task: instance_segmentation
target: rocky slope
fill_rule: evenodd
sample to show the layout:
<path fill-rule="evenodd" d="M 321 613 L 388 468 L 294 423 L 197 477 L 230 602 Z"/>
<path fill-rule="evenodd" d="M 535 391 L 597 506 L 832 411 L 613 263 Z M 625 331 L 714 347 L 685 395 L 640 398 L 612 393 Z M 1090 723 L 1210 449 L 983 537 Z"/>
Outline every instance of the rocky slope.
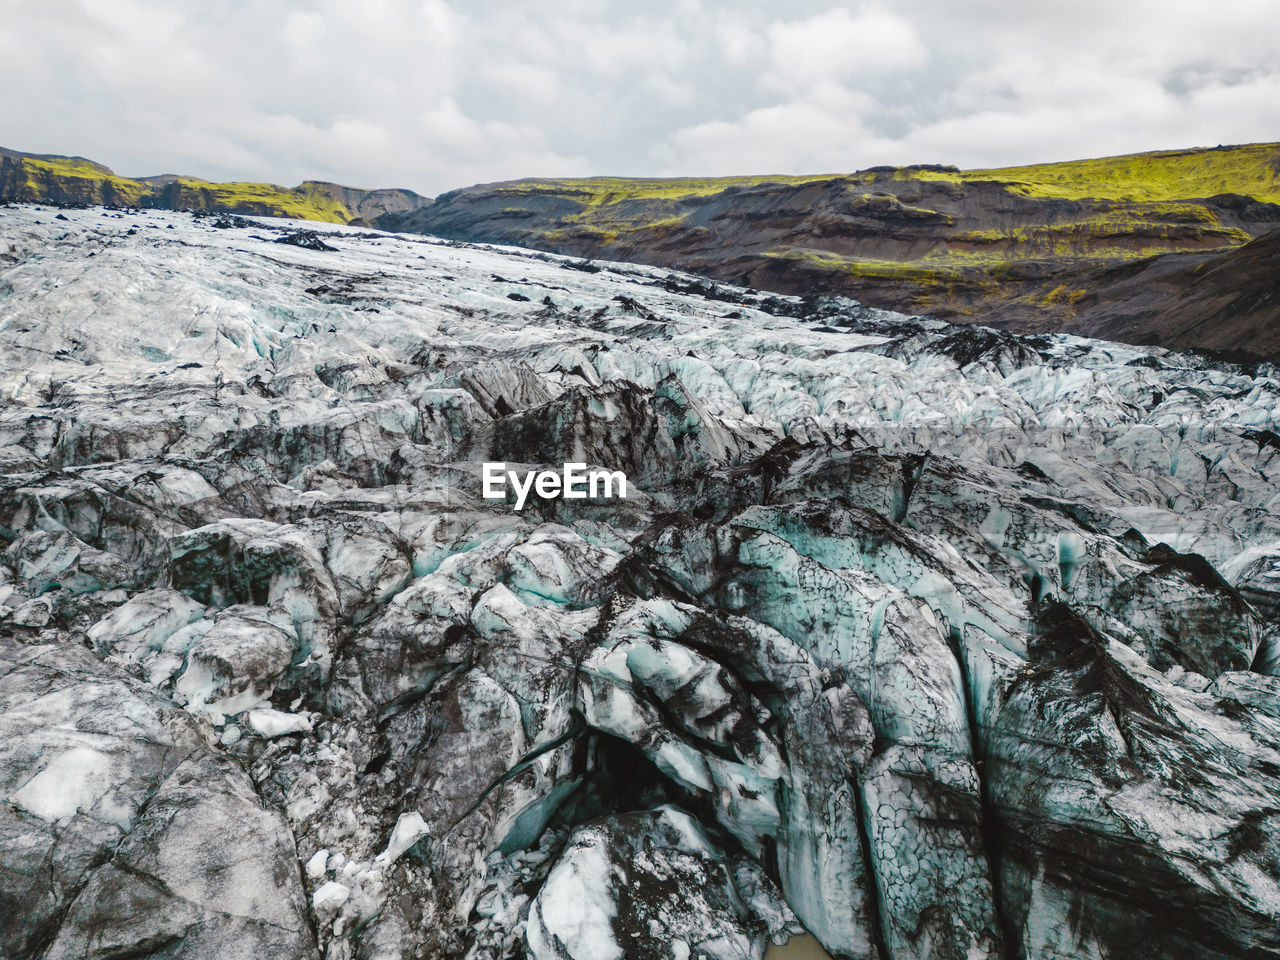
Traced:
<path fill-rule="evenodd" d="M 214 183 L 191 177 L 168 175 L 133 179 L 117 176 L 109 168 L 85 158 L 29 154 L 0 148 L 0 201 L 40 201 L 68 205 L 97 204 L 111 206 L 210 211 L 278 217 L 290 217 L 338 223 L 365 222 L 384 214 L 412 212 L 427 200 L 405 189 L 363 190 L 320 181 L 307 181 L 291 189 L 263 183 Z"/>
<path fill-rule="evenodd" d="M 1073 325 L 1090 335 L 1138 343 L 1161 344 L 1176 348 L 1196 347 L 1223 351 L 1242 350 L 1280 362 L 1280 229 L 1229 252 L 1151 258 L 1104 272 L 1095 278 L 1096 286 L 1078 302 L 1079 313 Z"/>
<path fill-rule="evenodd" d="M 770 943 L 807 929 L 831 955 L 858 958 L 1124 958 L 1280 957 L 1280 442 L 1277 370 L 1059 335 L 1026 338 L 863 308 L 851 301 L 767 297 L 674 274 L 364 231 L 244 222 L 223 229 L 189 215 L 22 207 L 0 212 L 0 957 L 53 958 L 759 958 Z M 506 502 L 481 498 L 481 462 L 527 467 L 580 461 L 628 474 L 629 498 Z"/>
<path fill-rule="evenodd" d="M 850 175 L 696 180 L 528 180 L 476 186 L 446 194 L 412 212 L 385 214 L 377 225 L 465 240 L 507 243 L 579 256 L 630 260 L 699 272 L 720 280 L 794 294 L 821 292 L 855 296 L 867 304 L 1024 331 L 1106 332 L 1114 337 L 1182 346 L 1251 348 L 1252 340 L 1231 312 L 1225 331 L 1210 334 L 1179 313 L 1164 323 L 1119 324 L 1107 286 L 1109 271 L 1155 257 L 1158 273 L 1190 270 L 1198 253 L 1229 250 L 1280 227 L 1280 144 L 1179 151 L 991 170 L 962 171 L 941 167 L 878 168 Z M 1116 294 L 1128 315 L 1161 316 L 1169 302 L 1132 285 Z M 1280 273 L 1271 257 L 1269 294 L 1280 295 Z M 1268 357 L 1280 359 L 1273 342 Z"/>

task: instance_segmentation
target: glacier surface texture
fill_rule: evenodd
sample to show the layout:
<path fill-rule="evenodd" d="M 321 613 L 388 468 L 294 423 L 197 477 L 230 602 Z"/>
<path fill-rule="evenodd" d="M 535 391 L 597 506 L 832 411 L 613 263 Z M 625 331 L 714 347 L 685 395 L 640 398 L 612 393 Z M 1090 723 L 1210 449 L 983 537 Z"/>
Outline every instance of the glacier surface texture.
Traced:
<path fill-rule="evenodd" d="M 650 269 L 339 228 L 152 212 L 0 208 L 0 958 L 26 958 L 752 960 L 806 931 L 833 957 L 886 960 L 1226 959 L 1280 957 L 1280 379 L 1275 369 L 1057 335 L 1020 337 L 862 308 L 849 300 L 780 298 Z M 557 472 L 568 461 L 627 474 L 628 498 L 484 500 L 483 463 Z"/>

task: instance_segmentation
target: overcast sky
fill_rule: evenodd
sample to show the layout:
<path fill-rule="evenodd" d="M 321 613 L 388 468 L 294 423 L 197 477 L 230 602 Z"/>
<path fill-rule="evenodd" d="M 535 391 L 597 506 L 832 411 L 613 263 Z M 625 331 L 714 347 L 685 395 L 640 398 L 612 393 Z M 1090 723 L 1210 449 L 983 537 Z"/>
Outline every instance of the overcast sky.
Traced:
<path fill-rule="evenodd" d="M 212 179 L 266 180 L 291 185 L 309 177 L 362 186 L 405 186 L 429 195 L 471 183 L 531 176 L 842 172 L 883 163 L 940 162 L 972 167 L 1105 155 L 1151 149 L 1280 139 L 1280 3 L 1275 0 L 898 0 L 887 2 L 664 0 L 470 0 L 0 0 L 0 145 L 31 152 L 78 154 L 104 162 L 122 174 L 188 173 Z"/>

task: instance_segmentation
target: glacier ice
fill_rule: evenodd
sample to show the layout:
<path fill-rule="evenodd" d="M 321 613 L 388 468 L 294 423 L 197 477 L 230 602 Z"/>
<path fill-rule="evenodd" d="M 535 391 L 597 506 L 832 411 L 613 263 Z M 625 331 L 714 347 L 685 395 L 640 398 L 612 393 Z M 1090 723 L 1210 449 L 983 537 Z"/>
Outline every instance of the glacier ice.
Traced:
<path fill-rule="evenodd" d="M 1280 441 L 1280 376 L 1274 367 L 1057 335 L 1021 337 L 862 308 L 849 301 L 706 289 L 632 264 L 581 265 L 545 254 L 311 224 L 330 249 L 271 243 L 299 225 L 248 221 L 224 230 L 179 212 L 50 211 L 26 205 L 0 208 L 0 897 L 0 956 L 19 958 L 268 956 L 360 960 L 425 957 L 746 958 L 805 930 L 833 956 L 886 960 L 1119 958 L 1141 949 L 1170 960 L 1280 956 Z M 574 464 L 627 474 L 628 498 L 486 500 L 483 463 L 526 473 Z"/>

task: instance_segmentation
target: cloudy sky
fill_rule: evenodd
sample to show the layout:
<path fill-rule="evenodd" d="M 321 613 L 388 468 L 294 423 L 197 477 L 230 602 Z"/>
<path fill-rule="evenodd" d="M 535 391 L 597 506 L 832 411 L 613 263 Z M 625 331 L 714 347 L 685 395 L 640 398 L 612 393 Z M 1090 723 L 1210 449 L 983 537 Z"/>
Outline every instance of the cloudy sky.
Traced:
<path fill-rule="evenodd" d="M 212 179 L 268 180 L 289 185 L 311 177 L 362 186 L 406 186 L 428 195 L 473 183 L 528 176 L 839 172 L 885 163 L 934 162 L 989 166 L 1187 146 L 1280 139 L 1280 5 L 1274 0 L 918 0 L 768 3 L 745 0 L 197 0 L 0 0 L 0 81 L 7 92 L 0 118 L 0 144 L 21 151 L 88 155 L 129 176 L 179 171 Z"/>

